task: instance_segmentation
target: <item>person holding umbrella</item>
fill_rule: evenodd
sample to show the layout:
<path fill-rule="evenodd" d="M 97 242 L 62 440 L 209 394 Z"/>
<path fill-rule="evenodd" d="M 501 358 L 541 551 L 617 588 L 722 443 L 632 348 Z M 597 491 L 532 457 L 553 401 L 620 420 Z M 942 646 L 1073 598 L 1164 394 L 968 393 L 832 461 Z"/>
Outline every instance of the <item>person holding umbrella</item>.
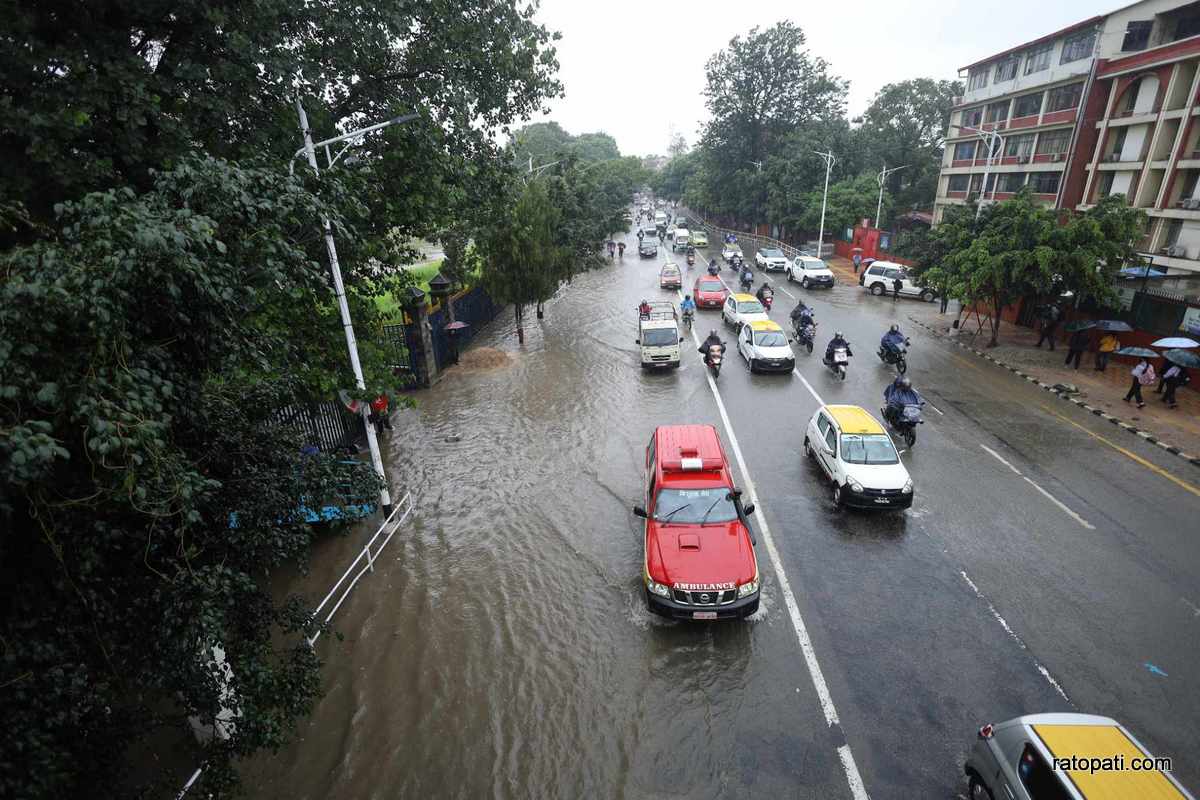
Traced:
<path fill-rule="evenodd" d="M 1089 331 L 1094 325 L 1089 322 L 1073 322 L 1067 326 L 1072 333 L 1068 341 L 1068 352 L 1064 365 L 1070 365 L 1074 360 L 1074 368 L 1078 370 L 1083 352 L 1087 349 L 1090 337 Z"/>
<path fill-rule="evenodd" d="M 1099 341 L 1095 370 L 1100 371 L 1105 371 L 1109 358 L 1120 346 L 1120 342 L 1113 332 L 1106 331 Z"/>
<path fill-rule="evenodd" d="M 1190 383 L 1190 376 L 1185 367 L 1200 367 L 1200 356 L 1183 349 L 1172 349 L 1164 353 L 1165 358 L 1170 359 L 1171 365 L 1164 373 L 1164 382 L 1165 390 L 1162 400 L 1172 409 L 1177 407 L 1175 395 L 1177 389 Z"/>
<path fill-rule="evenodd" d="M 1154 341 L 1151 345 L 1152 347 L 1167 348 L 1185 350 L 1200 347 L 1200 343 L 1185 337 L 1168 337 Z M 1158 383 L 1154 390 L 1158 395 L 1164 392 L 1166 372 L 1174 365 L 1171 360 L 1165 353 L 1158 374 Z"/>
<path fill-rule="evenodd" d="M 1116 352 L 1121 355 L 1139 356 L 1139 362 L 1131 371 L 1132 380 L 1130 388 L 1123 400 L 1128 403 L 1132 399 L 1136 399 L 1138 408 L 1144 407 L 1145 403 L 1141 392 L 1142 386 L 1152 385 L 1156 379 L 1155 371 L 1148 359 L 1156 355 L 1153 351 L 1146 348 L 1136 347 L 1127 347 Z"/>

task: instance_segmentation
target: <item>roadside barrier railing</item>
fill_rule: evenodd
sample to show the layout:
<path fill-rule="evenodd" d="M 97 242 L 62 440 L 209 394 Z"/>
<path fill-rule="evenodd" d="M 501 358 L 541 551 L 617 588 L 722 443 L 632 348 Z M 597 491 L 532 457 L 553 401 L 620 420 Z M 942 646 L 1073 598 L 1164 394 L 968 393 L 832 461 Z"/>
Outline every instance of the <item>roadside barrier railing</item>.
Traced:
<path fill-rule="evenodd" d="M 310 615 L 316 619 L 336 596 L 336 600 L 321 622 L 322 626 L 329 623 L 339 608 L 348 597 L 359 580 L 366 574 L 374 571 L 374 565 L 391 539 L 414 510 L 414 502 L 408 491 L 363 547 L 357 556 Z M 176 796 L 176 800 L 181 800 L 203 773 L 204 765 L 200 765 L 193 773 Z M 323 631 L 318 630 L 306 640 L 310 647 L 314 646 Z"/>
<path fill-rule="evenodd" d="M 706 220 L 699 214 L 688 209 L 683 210 L 691 218 L 698 219 L 705 230 L 711 233 L 719 235 L 722 244 L 726 235 L 731 234 L 737 237 L 739 243 L 747 242 L 757 247 L 771 247 L 781 250 L 789 259 L 793 259 L 804 252 L 808 252 L 774 238 L 744 231 L 727 228 L 713 224 Z"/>

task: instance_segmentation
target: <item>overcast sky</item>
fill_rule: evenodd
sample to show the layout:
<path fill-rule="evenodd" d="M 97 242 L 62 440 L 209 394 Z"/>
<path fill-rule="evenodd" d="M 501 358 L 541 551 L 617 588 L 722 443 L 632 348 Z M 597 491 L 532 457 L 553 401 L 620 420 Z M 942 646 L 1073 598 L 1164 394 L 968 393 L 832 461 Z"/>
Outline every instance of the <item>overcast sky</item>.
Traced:
<path fill-rule="evenodd" d="M 664 154 L 673 125 L 693 146 L 699 125 L 707 117 L 703 98 L 705 61 L 735 35 L 789 18 L 804 29 L 809 50 L 829 62 L 835 74 L 850 81 L 848 104 L 851 117 L 861 112 L 883 84 L 919 77 L 955 79 L 959 67 L 1124 4 L 1077 0 L 951 0 L 938 4 L 898 0 L 737 0 L 678 2 L 633 2 L 629 0 L 542 0 L 538 20 L 563 35 L 557 46 L 565 97 L 551 104 L 551 114 L 533 121 L 555 120 L 572 134 L 602 130 L 615 137 L 623 154 Z"/>

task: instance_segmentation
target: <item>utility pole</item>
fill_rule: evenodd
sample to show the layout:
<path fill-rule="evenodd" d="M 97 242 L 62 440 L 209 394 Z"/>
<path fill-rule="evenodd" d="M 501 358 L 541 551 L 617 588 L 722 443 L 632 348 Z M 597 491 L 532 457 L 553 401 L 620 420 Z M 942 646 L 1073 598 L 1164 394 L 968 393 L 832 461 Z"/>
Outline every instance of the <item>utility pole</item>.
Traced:
<path fill-rule="evenodd" d="M 877 175 L 877 179 L 880 187 L 877 208 L 877 213 L 874 221 L 876 229 L 880 229 L 880 219 L 882 203 L 882 198 L 887 177 L 895 172 L 903 169 L 910 165 L 904 165 L 888 169 L 885 164 L 884 167 Z"/>
<path fill-rule="evenodd" d="M 826 162 L 826 170 L 818 239 L 817 258 L 823 258 L 823 234 L 826 211 L 829 183 L 832 166 L 836 162 L 836 158 L 830 149 L 830 151 L 824 153 L 813 151 Z"/>
<path fill-rule="evenodd" d="M 1002 146 L 1002 137 L 996 130 L 985 130 L 969 126 L 960 125 L 956 127 L 960 130 L 972 132 L 988 139 L 989 155 L 985 162 L 985 170 L 983 174 L 983 182 L 980 194 L 980 201 L 977 205 L 976 222 L 980 217 L 983 205 L 983 200 L 986 199 L 988 180 L 994 159 L 1000 157 Z M 995 195 L 995 185 L 992 191 L 994 203 Z"/>
<path fill-rule="evenodd" d="M 334 240 L 330 220 L 323 214 L 321 220 L 333 279 L 335 294 L 344 330 L 349 356 L 357 387 L 361 391 L 365 391 L 366 387 Z M 376 475 L 381 481 L 380 502 L 384 514 L 389 515 L 393 509 L 375 428 L 369 418 L 370 402 L 361 402 L 360 413 L 364 423 L 371 460 Z M 321 142 L 326 154 L 330 168 L 349 147 L 349 143 L 335 156 L 330 154 L 329 146 L 393 124 L 397 124 L 415 118 L 416 113 L 396 118 Z M 295 158 L 303 153 L 314 172 L 320 174 L 307 116 L 298 96 L 295 102 L 305 145 L 293 158 L 289 168 L 294 167 Z"/>

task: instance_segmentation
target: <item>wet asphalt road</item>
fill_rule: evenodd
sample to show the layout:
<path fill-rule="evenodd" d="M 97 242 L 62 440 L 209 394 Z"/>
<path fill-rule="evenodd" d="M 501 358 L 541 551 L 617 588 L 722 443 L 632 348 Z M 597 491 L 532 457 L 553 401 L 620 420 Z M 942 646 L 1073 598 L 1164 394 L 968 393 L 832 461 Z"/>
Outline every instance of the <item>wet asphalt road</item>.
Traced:
<path fill-rule="evenodd" d="M 763 609 L 746 623 L 711 626 L 662 622 L 645 612 L 640 581 L 641 523 L 628 512 L 639 499 L 643 450 L 655 425 L 689 422 L 714 423 L 729 450 L 729 434 L 692 345 L 680 370 L 651 375 L 638 369 L 634 307 L 642 297 L 669 297 L 657 288 L 657 260 L 638 259 L 631 234 L 625 260 L 580 277 L 548 304 L 546 319 L 527 323 L 527 344 L 517 347 L 509 313 L 497 319 L 478 343 L 508 352 L 511 362 L 498 369 L 456 369 L 399 419 L 389 446 L 391 481 L 417 496 L 418 513 L 335 620 L 346 638 L 321 640 L 328 693 L 287 750 L 245 765 L 250 795 L 257 798 L 394 797 L 852 797 L 841 754 L 850 753 L 871 798 L 966 796 L 960 768 L 978 725 L 1036 711 L 1075 710 L 1116 716 L 1158 754 L 1172 757 L 1184 785 L 1200 787 L 1200 767 L 1190 759 L 1200 738 L 1200 549 L 1196 544 L 1200 493 L 1195 469 L 1003 371 L 928 336 L 905 317 L 918 301 L 873 298 L 855 285 L 808 291 L 770 280 L 815 307 L 821 331 L 815 355 L 798 354 L 799 377 L 749 374 L 732 346 L 717 387 L 840 723 L 830 727 L 761 536 L 758 561 L 765 578 Z M 887 516 L 836 510 L 819 471 L 802 454 L 803 431 L 819 401 L 856 403 L 876 413 L 890 372 L 873 355 L 879 336 L 894 321 L 912 338 L 909 374 L 932 405 L 915 448 L 902 456 L 917 485 L 913 510 Z M 351 557 L 354 541 L 326 541 L 299 587 L 319 597 Z M 835 328 L 845 332 L 856 354 L 844 383 L 820 366 L 820 353 Z M 780 289 L 772 316 L 783 324 L 794 302 Z M 719 312 L 700 311 L 696 333 L 719 326 Z"/>

